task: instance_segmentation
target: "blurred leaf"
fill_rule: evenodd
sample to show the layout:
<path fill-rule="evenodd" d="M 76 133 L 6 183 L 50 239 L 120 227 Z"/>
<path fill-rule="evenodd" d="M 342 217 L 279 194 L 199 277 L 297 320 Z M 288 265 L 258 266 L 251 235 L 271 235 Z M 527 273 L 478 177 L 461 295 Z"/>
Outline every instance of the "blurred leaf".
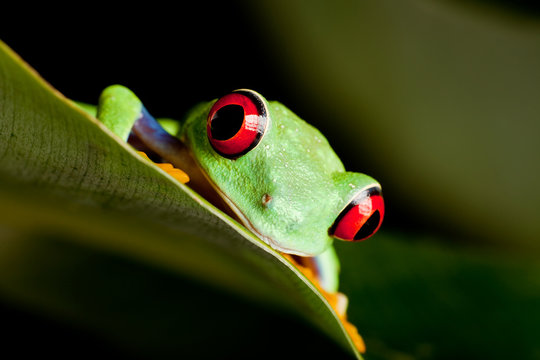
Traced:
<path fill-rule="evenodd" d="M 3 239 L 0 249 L 0 289 L 6 298 L 61 316 L 124 340 L 131 338 L 134 347 L 145 345 L 136 335 L 144 328 L 147 335 L 157 334 L 150 342 L 163 342 L 159 348 L 175 347 L 174 342 L 180 340 L 167 336 L 159 337 L 170 323 L 147 315 L 159 315 L 150 308 L 146 314 L 143 305 L 150 303 L 164 311 L 160 316 L 178 317 L 171 303 L 151 296 L 135 296 L 142 287 L 131 286 L 128 274 L 118 270 L 119 265 L 109 257 L 118 257 L 141 266 L 156 267 L 177 276 L 181 274 L 204 280 L 222 288 L 302 316 L 333 339 L 352 355 L 360 358 L 336 315 L 316 288 L 284 258 L 237 223 L 220 212 L 192 191 L 137 155 L 129 146 L 119 141 L 102 125 L 51 88 L 5 46 L 0 44 L 0 186 L 0 229 Z M 220 304 L 218 297 L 215 304 L 177 303 L 180 315 L 196 311 L 216 314 Z M 230 340 L 238 321 L 246 315 L 239 311 L 218 327 L 204 315 L 205 322 L 198 324 L 199 329 L 231 329 Z M 240 337 L 229 348 L 243 354 L 245 345 Z M 183 282 L 168 281 L 167 285 L 180 287 L 170 291 L 177 297 L 183 289 Z M 207 346 L 201 352 L 221 352 L 219 347 Z M 183 331 L 189 336 L 193 323 L 188 322 Z M 288 326 L 285 322 L 274 331 L 291 334 L 279 328 Z M 279 341 L 272 340 L 270 346 L 280 347 Z M 156 294 L 164 295 L 163 289 L 155 288 Z M 124 290 L 130 297 L 118 297 Z M 318 347 L 310 342 L 301 346 Z M 186 299 L 197 298 L 187 292 Z"/>
<path fill-rule="evenodd" d="M 518 257 L 490 252 L 483 249 L 449 247 L 440 239 L 382 232 L 373 240 L 358 245 L 342 243 L 335 244 L 342 263 L 341 290 L 348 294 L 351 300 L 349 315 L 352 322 L 361 325 L 367 348 L 366 360 L 430 359 L 540 359 L 540 265 L 536 257 Z"/>
<path fill-rule="evenodd" d="M 540 17 L 521 16 L 518 12 L 504 12 L 497 6 L 468 1 L 383 0 L 379 1 L 277 1 L 245 2 L 258 16 L 254 18 L 272 52 L 267 55 L 281 67 L 296 105 L 304 104 L 303 116 L 323 130 L 351 170 L 366 172 L 381 181 L 388 204 L 388 219 L 407 221 L 416 225 L 463 234 L 474 240 L 486 242 L 522 252 L 540 251 L 540 188 L 537 183 L 540 176 L 540 66 Z M 305 116 L 310 110 L 314 116 Z"/>

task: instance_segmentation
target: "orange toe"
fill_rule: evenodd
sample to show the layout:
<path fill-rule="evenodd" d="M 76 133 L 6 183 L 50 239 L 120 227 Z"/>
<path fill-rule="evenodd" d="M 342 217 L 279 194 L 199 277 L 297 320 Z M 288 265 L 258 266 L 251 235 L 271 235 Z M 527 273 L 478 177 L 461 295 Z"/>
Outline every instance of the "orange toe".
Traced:
<path fill-rule="evenodd" d="M 172 164 L 168 163 L 154 163 L 147 155 L 147 154 L 141 151 L 138 151 L 139 155 L 155 164 L 158 167 L 170 175 L 178 181 L 184 184 L 188 182 L 189 180 L 189 176 L 183 171 L 179 169 L 174 167 Z"/>

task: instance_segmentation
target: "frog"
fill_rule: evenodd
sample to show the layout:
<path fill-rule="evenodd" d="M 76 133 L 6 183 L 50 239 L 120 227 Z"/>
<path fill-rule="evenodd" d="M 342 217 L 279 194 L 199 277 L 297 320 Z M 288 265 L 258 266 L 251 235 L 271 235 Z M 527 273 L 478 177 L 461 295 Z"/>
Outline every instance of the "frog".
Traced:
<path fill-rule="evenodd" d="M 361 242 L 372 236 L 380 228 L 384 215 L 384 203 L 380 184 L 370 176 L 356 172 L 346 171 L 342 162 L 320 131 L 299 117 L 280 102 L 267 100 L 258 92 L 247 89 L 236 90 L 212 101 L 202 102 L 192 108 L 181 121 L 154 118 L 132 91 L 122 85 L 111 85 L 103 91 L 95 108 L 78 104 L 93 115 L 118 137 L 127 142 L 166 172 L 193 189 L 248 229 L 267 245 L 292 259 L 299 265 L 309 268 L 315 275 L 321 288 L 328 293 L 338 293 L 339 261 L 333 245 L 334 239 L 351 242 Z"/>

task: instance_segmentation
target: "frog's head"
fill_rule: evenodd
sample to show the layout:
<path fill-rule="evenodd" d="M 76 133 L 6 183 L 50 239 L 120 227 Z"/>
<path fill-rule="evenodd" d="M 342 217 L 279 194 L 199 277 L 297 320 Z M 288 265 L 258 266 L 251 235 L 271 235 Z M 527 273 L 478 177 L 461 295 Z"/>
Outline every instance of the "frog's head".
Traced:
<path fill-rule="evenodd" d="M 331 243 L 334 238 L 351 241 L 363 240 L 372 235 L 379 228 L 384 212 L 384 207 L 379 183 L 367 175 L 345 171 L 343 165 L 322 134 L 279 103 L 266 101 L 260 94 L 249 90 L 239 90 L 210 103 L 198 105 L 188 116 L 180 135 L 189 147 L 195 159 L 215 188 L 228 204 L 244 225 L 273 247 L 282 252 L 306 256 L 313 256 L 322 253 Z"/>

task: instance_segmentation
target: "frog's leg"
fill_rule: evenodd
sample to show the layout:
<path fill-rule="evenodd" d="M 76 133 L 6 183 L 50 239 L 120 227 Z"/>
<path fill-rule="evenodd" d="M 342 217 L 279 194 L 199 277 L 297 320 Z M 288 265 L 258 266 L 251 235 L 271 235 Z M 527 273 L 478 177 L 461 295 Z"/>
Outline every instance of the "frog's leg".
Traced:
<path fill-rule="evenodd" d="M 132 129 L 135 123 L 142 115 L 144 108 L 141 101 L 128 89 L 122 86 L 114 85 L 106 88 L 102 93 L 99 99 L 96 116 L 103 124 L 122 139 L 127 142 Z"/>
<path fill-rule="evenodd" d="M 348 305 L 348 301 L 345 295 L 338 292 L 339 276 L 340 267 L 338 257 L 332 245 L 325 252 L 313 257 L 294 256 L 293 259 L 304 270 L 314 283 L 332 298 L 333 306 L 340 315 L 345 314 Z"/>
<path fill-rule="evenodd" d="M 181 152 L 184 146 L 178 139 L 172 136 L 164 130 L 154 118 L 149 114 L 135 94 L 125 87 L 117 85 L 113 85 L 105 89 L 100 96 L 99 102 L 96 113 L 96 117 L 108 128 L 126 142 L 131 138 L 134 142 L 135 147 L 141 149 L 150 150 L 158 155 L 162 158 L 166 159 L 175 153 Z M 182 183 L 185 183 L 190 180 L 186 173 L 168 163 L 156 164 L 156 165 Z M 146 159 L 150 160 L 146 154 L 141 152 Z"/>
<path fill-rule="evenodd" d="M 334 293 L 338 291 L 340 265 L 339 267 L 339 260 L 332 245 L 325 252 L 313 257 L 303 257 L 299 256 L 294 258 L 301 265 L 309 268 L 317 279 L 320 286 L 326 291 L 330 293 Z"/>
<path fill-rule="evenodd" d="M 293 261 L 302 272 L 311 280 L 324 296 L 330 305 L 334 310 L 359 351 L 365 353 L 365 345 L 363 339 L 359 334 L 356 327 L 347 320 L 346 312 L 348 304 L 348 299 L 346 295 L 338 291 L 338 278 L 340 267 L 338 258 L 332 245 L 326 251 L 321 254 L 314 257 L 305 257 L 297 256 L 291 257 Z"/>
<path fill-rule="evenodd" d="M 97 118 L 113 132 L 139 150 L 152 152 L 169 164 L 155 164 L 183 183 L 189 178 L 189 186 L 211 203 L 234 218 L 235 214 L 227 205 L 208 180 L 191 155 L 188 148 L 177 138 L 166 131 L 163 127 L 173 130 L 175 124 L 166 119 L 162 120 L 163 126 L 151 116 L 133 92 L 121 85 L 114 85 L 105 89 L 101 95 L 97 110 Z"/>

